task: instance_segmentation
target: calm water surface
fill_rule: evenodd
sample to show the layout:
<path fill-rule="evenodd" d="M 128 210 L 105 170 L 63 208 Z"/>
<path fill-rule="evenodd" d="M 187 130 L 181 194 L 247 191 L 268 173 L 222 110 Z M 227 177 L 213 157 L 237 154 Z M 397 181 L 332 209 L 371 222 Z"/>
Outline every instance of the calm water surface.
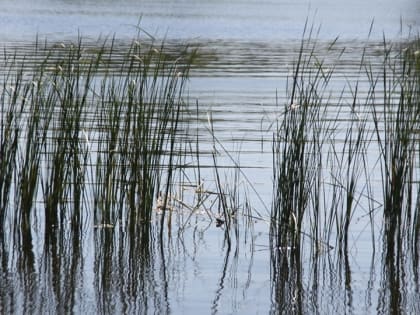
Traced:
<path fill-rule="evenodd" d="M 32 39 L 36 33 L 55 38 L 72 37 L 79 31 L 87 36 L 108 35 L 116 33 L 118 37 L 130 36 L 134 31 L 129 26 L 137 25 L 140 15 L 142 27 L 153 34 L 175 38 L 192 39 L 190 38 L 270 41 L 300 38 L 306 18 L 314 17 L 317 22 L 322 24 L 322 37 L 329 39 L 339 36 L 350 39 L 359 38 L 364 39 L 373 20 L 375 21 L 374 36 L 380 40 L 384 31 L 389 37 L 397 36 L 401 23 L 419 29 L 420 4 L 415 0 L 387 1 L 373 0 L 337 1 L 327 0 L 305 1 L 254 1 L 236 0 L 227 2 L 218 0 L 209 2 L 205 1 L 136 1 L 132 0 L 120 1 L 56 1 L 42 0 L 30 1 L 20 0 L 18 1 L 1 1 L 0 22 L 0 38 L 9 40 Z"/>
<path fill-rule="evenodd" d="M 342 89 L 350 82 L 360 79 L 360 94 L 366 93 L 367 83 L 361 77 L 358 65 L 363 49 L 368 46 L 367 56 L 374 65 L 382 51 L 381 41 L 384 32 L 389 39 L 402 40 L 411 27 L 414 33 L 419 32 L 420 2 L 415 0 L 389 1 L 251 1 L 63 1 L 33 1 L 0 1 L 0 42 L 17 47 L 33 42 L 36 35 L 54 42 L 74 40 L 79 32 L 88 40 L 102 36 L 112 36 L 124 40 L 132 38 L 137 32 L 136 26 L 141 16 L 141 27 L 157 37 L 164 37 L 173 42 L 185 41 L 198 44 L 209 56 L 205 66 L 193 69 L 188 87 L 189 99 L 193 105 L 198 99 L 198 120 L 196 129 L 200 142 L 203 166 L 212 166 L 212 137 L 208 130 L 207 116 L 212 115 L 215 134 L 225 148 L 219 147 L 218 164 L 227 168 L 222 171 L 224 183 L 232 182 L 234 163 L 224 150 L 230 152 L 241 165 L 246 175 L 242 186 L 253 186 L 247 193 L 255 215 L 250 229 L 246 215 L 238 224 L 238 233 L 229 246 L 224 237 L 223 228 L 218 227 L 202 212 L 187 220 L 188 213 L 178 216 L 172 227 L 172 235 L 160 243 L 154 229 L 147 252 L 121 225 L 114 228 L 95 227 L 88 212 L 85 216 L 86 224 L 79 234 L 71 233 L 55 242 L 56 246 L 46 248 L 39 222 L 34 219 L 32 247 L 16 248 L 17 241 L 5 236 L 0 255 L 0 313 L 41 313 L 214 314 L 321 313 L 353 313 L 358 314 L 387 313 L 394 293 L 389 282 L 380 241 L 372 241 L 371 227 L 366 209 L 362 206 L 354 213 L 349 251 L 344 259 L 333 249 L 314 260 L 310 247 L 311 241 L 305 239 L 300 260 L 284 268 L 291 281 L 283 281 L 275 276 L 271 263 L 268 220 L 272 197 L 272 124 L 289 102 L 290 95 L 286 93 L 306 19 L 322 27 L 316 37 L 319 41 L 319 55 L 326 58 L 325 68 L 336 65 L 329 95 L 331 113 L 340 113 L 339 118 L 346 121 L 350 112 L 351 93 Z M 401 269 L 407 274 L 399 289 L 403 294 L 402 310 L 413 314 L 420 311 L 419 278 L 415 263 Z M 215 190 L 214 171 L 210 168 L 200 174 L 209 190 Z M 349 107 L 338 110 L 336 105 L 340 97 L 348 100 Z M 337 48 L 327 53 L 327 49 L 338 35 Z M 374 224 L 376 232 L 380 234 L 381 222 L 379 217 Z M 374 187 L 374 194 L 381 194 L 380 187 Z M 197 183 L 191 170 L 192 185 Z M 290 257 L 291 253 L 285 249 L 284 257 Z M 371 22 L 375 23 L 368 39 Z M 373 152 L 372 165 L 377 161 Z"/>

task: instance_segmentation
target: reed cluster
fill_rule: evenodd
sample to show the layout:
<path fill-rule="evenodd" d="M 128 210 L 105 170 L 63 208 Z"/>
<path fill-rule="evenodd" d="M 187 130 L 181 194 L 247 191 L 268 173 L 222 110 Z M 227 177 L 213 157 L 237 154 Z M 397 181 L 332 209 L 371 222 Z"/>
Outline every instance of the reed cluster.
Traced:
<path fill-rule="evenodd" d="M 419 40 L 391 45 L 384 40 L 382 54 L 383 58 L 378 68 L 378 60 L 367 60 L 364 52 L 361 57 L 358 80 L 354 82 L 347 81 L 341 96 L 332 98 L 330 85 L 335 67 L 340 65 L 340 53 L 335 63 L 326 65 L 315 53 L 316 40 L 311 39 L 312 29 L 309 38 L 304 39 L 294 67 L 289 103 L 283 108 L 275 123 L 273 146 L 274 192 L 271 216 L 271 239 L 275 250 L 290 248 L 299 251 L 301 238 L 307 235 L 312 241 L 312 248 L 316 254 L 322 248 L 330 250 L 330 237 L 341 253 L 347 253 L 349 232 L 356 209 L 370 219 L 372 238 L 374 234 L 373 216 L 382 210 L 387 247 L 403 252 L 403 240 L 409 247 L 418 251 L 416 244 L 419 234 L 418 171 L 418 132 L 420 125 L 419 71 L 420 67 Z M 343 123 L 339 115 L 347 115 L 348 119 Z M 347 97 L 342 97 L 347 92 L 351 97 L 350 105 Z M 382 187 L 382 194 L 378 194 L 378 187 Z M 335 41 L 327 48 L 333 49 Z M 361 85 L 365 93 L 359 92 Z M 332 106 L 336 111 L 329 112 Z"/>
<path fill-rule="evenodd" d="M 384 40 L 380 49 L 369 59 L 363 50 L 355 80 L 347 80 L 340 95 L 332 97 L 338 86 L 331 87 L 336 75 L 344 77 L 342 73 L 334 73 L 335 68 L 340 66 L 342 53 L 333 61 L 317 56 L 311 29 L 308 38 L 303 38 L 291 80 L 289 99 L 273 124 L 273 172 L 274 178 L 270 228 L 271 256 L 272 300 L 276 309 L 284 307 L 287 312 L 301 312 L 300 307 L 314 298 L 303 285 L 302 258 L 308 249 L 313 262 L 309 277 L 313 283 L 308 286 L 316 289 L 320 280 L 318 268 L 331 263 L 324 254 L 335 248 L 337 263 L 336 277 L 343 277 L 344 303 L 351 303 L 353 297 L 351 264 L 349 257 L 351 250 L 350 239 L 362 221 L 365 229 L 370 229 L 372 240 L 372 261 L 374 261 L 376 246 L 381 246 L 382 269 L 377 309 L 382 313 L 402 313 L 407 307 L 406 294 L 399 289 L 407 284 L 406 274 L 412 272 L 418 281 L 420 212 L 419 156 L 420 104 L 420 41 L 418 37 L 413 40 L 391 43 Z M 376 226 L 380 227 L 380 237 L 376 237 Z M 327 47 L 336 51 L 334 41 Z M 304 237 L 310 240 L 303 244 Z"/>
<path fill-rule="evenodd" d="M 321 193 L 323 161 L 322 156 L 325 143 L 330 140 L 330 134 L 333 127 L 326 118 L 326 107 L 322 105 L 328 102 L 327 87 L 331 78 L 332 70 L 325 73 L 322 60 L 318 60 L 314 53 L 316 41 L 302 41 L 296 64 L 294 68 L 291 86 L 290 101 L 284 108 L 279 108 L 282 113 L 276 122 L 273 138 L 273 162 L 274 188 L 270 232 L 274 249 L 300 248 L 300 238 L 308 207 L 312 209 L 310 219 L 314 221 L 311 227 L 315 237 L 318 238 L 321 205 L 317 196 Z M 312 67 L 315 62 L 318 67 Z"/>
<path fill-rule="evenodd" d="M 148 226 L 158 190 L 170 186 L 181 118 L 185 109 L 184 90 L 196 50 L 186 46 L 167 49 L 165 43 L 158 43 L 152 38 L 145 39 L 137 38 L 127 45 L 119 43 L 114 39 L 86 43 L 80 38 L 76 43 L 68 42 L 53 44 L 36 42 L 26 56 L 21 56 L 18 48 L 13 52 L 5 48 L 3 57 L 2 90 L 0 97 L 1 114 L 0 129 L 0 233 L 5 236 L 6 229 L 11 229 L 23 239 L 30 238 L 33 218 L 42 218 L 46 239 L 69 224 L 75 233 L 82 230 L 87 218 L 93 213 L 95 227 L 122 225 L 127 226 L 134 232 L 142 226 Z"/>

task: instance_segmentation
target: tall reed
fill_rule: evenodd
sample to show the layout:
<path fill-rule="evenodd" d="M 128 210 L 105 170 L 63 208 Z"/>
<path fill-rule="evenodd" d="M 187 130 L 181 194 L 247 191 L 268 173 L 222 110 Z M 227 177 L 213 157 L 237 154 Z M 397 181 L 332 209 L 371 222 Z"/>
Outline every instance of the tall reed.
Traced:
<path fill-rule="evenodd" d="M 416 163 L 418 152 L 418 131 L 420 127 L 420 77 L 418 56 L 419 52 L 419 39 L 405 47 L 393 47 L 384 41 L 384 55 L 382 63 L 382 73 L 375 76 L 370 72 L 368 77 L 376 78 L 371 81 L 372 95 L 381 90 L 383 98 L 374 98 L 372 102 L 372 114 L 380 155 L 383 199 L 383 231 L 382 248 L 383 267 L 378 307 L 382 312 L 393 313 L 398 313 L 404 310 L 406 304 L 404 295 L 397 288 L 405 287 L 407 280 L 405 276 L 406 261 L 409 254 L 413 257 L 414 269 L 419 268 L 415 257 L 418 257 L 418 216 L 419 209 L 416 197 L 420 191 L 418 180 L 418 167 Z"/>
<path fill-rule="evenodd" d="M 97 114 L 104 123 L 99 130 L 98 153 L 96 157 L 96 181 L 95 197 L 97 220 L 103 224 L 128 223 L 131 229 L 150 223 L 153 206 L 158 194 L 157 186 L 165 185 L 159 188 L 169 189 L 173 167 L 173 158 L 179 122 L 184 105 L 182 96 L 192 59 L 181 58 L 173 60 L 165 52 L 165 46 L 144 46 L 135 41 L 128 49 L 119 70 L 125 76 L 113 73 L 108 73 L 100 83 L 100 101 Z M 163 163 L 166 163 L 167 174 L 162 173 Z M 187 58 L 193 58 L 192 54 Z"/>
<path fill-rule="evenodd" d="M 317 267 L 320 252 L 324 253 L 333 248 L 327 242 L 331 235 L 335 235 L 338 252 L 338 272 L 342 272 L 346 299 L 351 303 L 353 297 L 351 265 L 349 255 L 354 213 L 361 213 L 360 218 L 368 217 L 372 234 L 373 254 L 378 240 L 382 243 L 382 268 L 378 307 L 382 313 L 400 313 L 406 309 L 405 294 L 399 289 L 407 286 L 407 257 L 412 258 L 413 264 L 410 271 L 419 269 L 419 197 L 418 170 L 420 107 L 420 53 L 418 38 L 413 41 L 393 44 L 383 41 L 380 55 L 383 59 L 378 67 L 376 53 L 375 60 L 367 60 L 364 48 L 359 66 L 358 79 L 353 87 L 348 80 L 339 97 L 331 99 L 327 96 L 332 72 L 325 76 L 322 61 L 318 62 L 314 49 L 308 48 L 310 40 L 302 42 L 293 73 L 290 102 L 281 110 L 273 137 L 273 156 L 274 190 L 270 226 L 272 286 L 273 301 L 282 305 L 293 298 L 305 298 L 301 290 L 302 270 L 294 270 L 300 263 L 303 255 L 301 241 L 305 235 L 311 240 L 310 249 Z M 382 228 L 381 239 L 376 239 L 374 233 L 378 213 L 383 215 L 379 224 Z M 287 285 L 297 283 L 294 296 L 287 291 Z M 327 114 L 327 106 L 334 101 L 334 114 Z M 347 115 L 343 126 L 339 115 Z M 413 271 L 417 280 L 419 272 Z M 346 95 L 351 95 L 349 104 Z M 366 91 L 360 94 L 361 87 Z"/>
<path fill-rule="evenodd" d="M 25 103 L 20 96 L 26 92 L 23 80 L 23 66 L 19 67 L 16 72 L 11 70 L 16 66 L 16 54 L 9 57 L 4 55 L 4 64 L 6 69 L 10 69 L 4 75 L 2 79 L 2 91 L 0 97 L 1 108 L 0 131 L 0 171 L 2 175 L 0 178 L 0 232 L 1 236 L 5 230 L 5 221 L 8 213 L 10 196 L 12 192 L 13 175 L 15 174 L 16 161 L 18 152 L 18 147 L 21 130 L 23 112 Z"/>
<path fill-rule="evenodd" d="M 128 45 L 117 46 L 114 39 L 95 42 L 84 42 L 80 36 L 75 43 L 69 42 L 54 44 L 36 42 L 27 61 L 17 49 L 15 56 L 5 50 L 1 100 L 0 166 L 2 173 L 0 181 L 0 230 L 3 234 L 7 218 L 12 220 L 15 227 L 29 237 L 33 225 L 30 220 L 34 215 L 43 218 L 43 226 L 47 240 L 56 238 L 54 233 L 68 231 L 66 224 L 70 223 L 72 236 L 80 235 L 84 222 L 93 212 L 95 225 L 128 225 L 133 232 L 141 225 L 149 225 L 157 192 L 162 189 L 169 189 L 174 168 L 179 124 L 185 105 L 183 98 L 190 67 L 195 57 L 195 49 L 180 45 L 168 48 L 164 42 L 158 43 L 151 39 L 136 38 Z M 44 202 L 42 215 L 34 206 L 40 201 Z"/>
<path fill-rule="evenodd" d="M 270 229 L 274 248 L 285 248 L 292 247 L 297 249 L 300 245 L 300 238 L 303 231 L 302 226 L 305 214 L 309 208 L 312 208 L 311 216 L 314 220 L 312 225 L 314 238 L 318 238 L 320 202 L 319 197 L 321 190 L 322 166 L 323 162 L 322 153 L 325 142 L 328 138 L 331 127 L 325 117 L 326 104 L 328 100 L 327 89 L 332 72 L 325 72 L 323 61 L 316 58 L 315 51 L 316 43 L 309 40 L 302 40 L 300 49 L 293 74 L 290 101 L 283 109 L 283 113 L 277 122 L 273 138 L 273 156 L 274 190 Z M 309 38 L 313 32 L 311 28 Z M 314 62 L 317 66 L 313 67 Z"/>
<path fill-rule="evenodd" d="M 415 206 L 414 194 L 418 192 L 413 190 L 415 181 L 415 157 L 418 151 L 418 140 L 416 135 L 420 127 L 419 71 L 415 54 L 418 50 L 418 46 L 396 49 L 384 41 L 384 47 L 382 67 L 382 73 L 375 74 L 368 70 L 368 76 L 370 80 L 372 100 L 371 99 L 372 116 L 380 155 L 384 211 L 384 219 L 386 230 L 390 229 L 386 235 L 390 237 L 388 246 L 394 247 L 393 237 L 398 235 L 397 239 L 401 241 L 407 236 L 409 241 L 412 235 L 413 217 L 418 210 Z M 376 97 L 377 93 L 383 96 L 380 98 Z"/>

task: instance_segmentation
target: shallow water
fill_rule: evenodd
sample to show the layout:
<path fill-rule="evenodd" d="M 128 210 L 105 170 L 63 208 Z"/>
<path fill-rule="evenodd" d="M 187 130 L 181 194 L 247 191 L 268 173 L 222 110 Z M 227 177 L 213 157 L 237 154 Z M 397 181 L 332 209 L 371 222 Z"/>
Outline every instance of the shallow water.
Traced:
<path fill-rule="evenodd" d="M 42 215 L 34 218 L 32 230 L 33 239 L 23 247 L 14 247 L 21 241 L 12 238 L 12 234 L 2 235 L 0 282 L 0 313 L 183 313 L 241 314 L 274 313 L 387 313 L 397 303 L 396 311 L 411 313 L 420 312 L 418 268 L 415 257 L 403 255 L 390 262 L 379 236 L 382 222 L 380 211 L 375 212 L 374 228 L 378 237 L 372 242 L 372 232 L 366 205 L 358 206 L 352 220 L 349 250 L 345 255 L 333 249 L 314 256 L 311 239 L 304 237 L 299 260 L 294 249 L 270 249 L 268 220 L 272 199 L 272 125 L 290 102 L 290 79 L 299 49 L 305 18 L 315 16 L 314 23 L 323 23 L 318 37 L 317 54 L 325 59 L 326 70 L 336 66 L 328 92 L 328 115 L 346 124 L 351 111 L 351 92 L 341 90 L 359 79 L 360 95 L 366 95 L 369 84 L 359 70 L 360 57 L 364 48 L 372 65 L 380 65 L 382 32 L 400 42 L 400 16 L 406 24 L 419 28 L 420 7 L 416 0 L 386 3 L 353 1 L 342 4 L 333 1 L 265 2 L 253 1 L 211 2 L 181 1 L 110 2 L 38 1 L 1 2 L 0 9 L 0 40 L 19 49 L 23 43 L 32 42 L 36 33 L 52 42 L 75 39 L 78 29 L 88 39 L 116 33 L 118 39 L 131 38 L 137 31 L 132 27 L 142 14 L 142 28 L 176 43 L 182 40 L 196 44 L 209 56 L 204 65 L 193 68 L 188 86 L 189 99 L 192 106 L 198 101 L 198 117 L 192 112 L 189 134 L 198 133 L 202 168 L 201 176 L 207 190 L 216 191 L 212 154 L 214 142 L 206 119 L 211 112 L 215 135 L 221 144 L 217 144 L 217 161 L 224 185 L 234 185 L 234 166 L 239 162 L 246 177 L 241 177 L 241 187 L 245 187 L 254 216 L 251 226 L 246 213 L 237 221 L 238 234 L 233 234 L 230 247 L 224 236 L 224 228 L 217 227 L 202 210 L 190 217 L 188 209 L 174 216 L 171 236 L 166 232 L 161 243 L 158 231 L 160 212 L 155 214 L 150 238 L 131 233 L 121 222 L 114 227 L 96 226 L 88 208 L 83 216 L 84 224 L 81 230 L 73 230 L 70 223 L 57 238 L 46 242 L 42 229 Z M 193 186 L 200 180 L 191 168 L 186 171 Z M 371 165 L 375 165 L 378 147 L 372 147 L 369 155 Z M 273 265 L 273 252 L 278 253 L 284 264 Z M 372 18 L 376 21 L 370 39 L 366 42 Z M 186 201 L 194 197 L 193 188 L 186 188 Z M 381 185 L 374 185 L 372 194 L 381 195 Z M 340 36 L 334 50 L 327 51 L 336 36 Z M 372 172 L 372 183 L 380 182 L 380 174 Z M 42 204 L 37 204 L 38 213 L 42 213 Z M 337 247 L 332 234 L 330 245 Z M 226 152 L 233 154 L 233 162 Z M 345 53 L 336 61 L 345 47 Z M 360 115 L 366 114 L 361 107 Z"/>

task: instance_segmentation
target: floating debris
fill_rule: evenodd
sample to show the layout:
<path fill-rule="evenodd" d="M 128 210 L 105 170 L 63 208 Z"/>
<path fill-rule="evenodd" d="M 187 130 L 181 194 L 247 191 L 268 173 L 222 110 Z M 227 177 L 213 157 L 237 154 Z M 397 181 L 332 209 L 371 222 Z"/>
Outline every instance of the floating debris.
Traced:
<path fill-rule="evenodd" d="M 224 220 L 220 218 L 216 218 L 216 227 L 221 227 L 224 223 L 225 221 Z"/>
<path fill-rule="evenodd" d="M 289 106 L 289 110 L 293 110 L 291 111 L 296 110 L 301 106 L 299 104 L 293 103 Z"/>

